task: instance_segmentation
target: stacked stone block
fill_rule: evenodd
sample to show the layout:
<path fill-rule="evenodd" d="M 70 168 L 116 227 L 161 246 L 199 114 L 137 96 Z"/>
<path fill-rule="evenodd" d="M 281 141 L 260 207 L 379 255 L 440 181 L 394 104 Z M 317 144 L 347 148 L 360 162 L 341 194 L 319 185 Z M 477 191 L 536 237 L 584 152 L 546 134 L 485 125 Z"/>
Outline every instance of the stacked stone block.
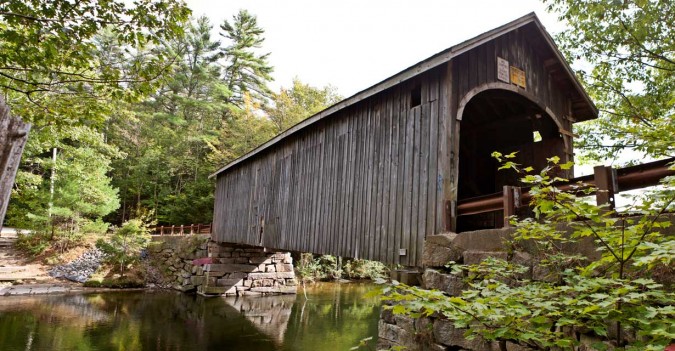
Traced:
<path fill-rule="evenodd" d="M 245 245 L 212 242 L 207 234 L 206 236 L 157 237 L 149 249 L 152 264 L 162 275 L 161 281 L 157 282 L 160 286 L 186 292 L 194 291 L 207 295 L 223 295 L 228 296 L 282 294 L 296 294 L 297 283 L 290 253 L 280 252 L 267 252 L 264 248 Z"/>
<path fill-rule="evenodd" d="M 198 292 L 205 294 L 239 295 L 295 294 L 297 290 L 297 283 L 290 253 L 278 252 L 266 252 L 264 248 L 244 245 L 209 242 L 209 260 L 204 260 L 205 264 L 195 270 L 196 278 L 201 283 Z"/>
<path fill-rule="evenodd" d="M 210 238 L 208 235 L 199 235 L 189 237 L 177 236 L 154 237 L 153 242 L 148 249 L 150 257 L 150 263 L 153 269 L 159 272 L 160 277 L 153 277 L 154 283 L 164 288 L 168 288 L 185 292 L 194 291 L 198 286 L 193 279 L 193 275 L 195 272 L 194 260 L 200 258 L 207 257 L 208 253 L 208 242 Z"/>

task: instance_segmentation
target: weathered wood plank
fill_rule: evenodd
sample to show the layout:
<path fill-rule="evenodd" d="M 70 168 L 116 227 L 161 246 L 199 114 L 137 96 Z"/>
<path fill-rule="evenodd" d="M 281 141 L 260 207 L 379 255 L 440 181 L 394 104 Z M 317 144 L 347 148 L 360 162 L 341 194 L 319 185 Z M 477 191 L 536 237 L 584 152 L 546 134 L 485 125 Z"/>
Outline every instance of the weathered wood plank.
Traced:
<path fill-rule="evenodd" d="M 428 191 L 430 184 L 428 184 L 430 143 L 429 141 L 430 125 L 430 104 L 422 105 L 420 120 L 420 166 L 419 181 L 418 222 L 418 231 L 416 247 L 415 264 L 421 255 L 423 245 L 423 241 L 427 234 L 427 211 Z"/>
<path fill-rule="evenodd" d="M 300 247 L 303 252 L 307 250 L 306 240 L 308 231 L 307 226 L 309 223 L 307 218 L 308 210 L 309 184 L 311 184 L 310 177 L 312 149 L 312 140 L 314 133 L 308 133 L 304 140 L 303 155 L 303 167 L 300 190 L 301 190 L 300 202 L 299 225 L 299 230 L 297 234 L 297 238 L 296 247 Z"/>
<path fill-rule="evenodd" d="M 381 177 L 381 172 L 380 168 L 381 164 L 381 141 L 382 137 L 381 130 L 381 100 L 377 98 L 374 110 L 374 125 L 375 129 L 371 136 L 373 140 L 373 174 L 371 186 L 372 187 L 371 218 L 370 226 L 371 238 L 369 245 L 369 259 L 375 259 L 379 246 L 378 213 L 378 208 L 381 204 L 380 200 L 381 190 L 379 187 L 379 181 Z"/>
<path fill-rule="evenodd" d="M 382 174 L 380 176 L 382 179 L 382 201 L 380 211 L 380 224 L 381 236 L 379 252 L 377 257 L 379 261 L 388 261 L 388 256 L 391 234 L 389 230 L 389 219 L 390 185 L 390 178 L 392 155 L 391 156 L 392 123 L 392 96 L 387 94 L 385 101 L 385 106 L 383 118 L 384 122 L 384 139 L 383 143 L 384 147 L 383 156 L 384 162 Z"/>
<path fill-rule="evenodd" d="M 480 46 L 476 50 L 476 56 L 477 64 L 476 62 L 477 70 L 477 81 L 475 86 L 477 86 L 485 84 L 487 80 L 486 78 L 487 76 L 488 66 L 492 66 L 492 63 L 486 60 L 487 53 L 486 55 L 487 49 L 485 44 Z"/>
<path fill-rule="evenodd" d="M 315 249 L 318 245 L 321 231 L 322 223 L 321 219 L 323 214 L 321 211 L 324 193 L 323 190 L 324 179 L 325 175 L 324 170 L 325 137 L 325 127 L 321 126 L 319 137 L 319 146 L 317 149 L 317 154 L 318 160 L 316 161 L 318 165 L 317 172 L 317 179 L 316 200 L 314 204 L 314 225 L 312 231 L 311 249 Z"/>
<path fill-rule="evenodd" d="M 405 265 L 409 265 L 412 231 L 413 186 L 414 154 L 414 147 L 415 137 L 414 132 L 415 118 L 414 109 L 406 109 L 405 142 L 405 159 L 404 176 L 402 181 L 404 189 L 403 196 L 403 238 L 401 247 L 407 250 L 406 255 L 401 258 L 401 264 Z"/>
<path fill-rule="evenodd" d="M 438 133 L 437 129 L 439 116 L 438 100 L 430 102 L 430 119 L 429 142 L 429 155 L 428 190 L 427 213 L 426 221 L 427 225 L 427 234 L 429 235 L 439 233 L 439 232 L 436 226 L 436 198 L 437 194 L 438 156 Z M 435 86 L 436 90 L 438 90 L 438 85 Z"/>
<path fill-rule="evenodd" d="M 342 182 L 340 190 L 339 223 L 336 242 L 335 254 L 342 256 L 344 252 L 346 228 L 346 219 L 348 196 L 348 166 L 351 161 L 349 154 L 350 149 L 349 142 L 349 120 L 348 118 L 343 120 L 345 121 L 343 126 L 344 132 L 342 136 L 344 143 L 341 160 L 341 165 L 340 169 Z"/>
<path fill-rule="evenodd" d="M 457 116 L 458 102 L 461 97 L 458 93 L 453 82 L 459 73 L 451 61 L 448 71 L 450 75 L 446 77 L 453 89 L 448 93 L 448 119 L 450 123 L 446 125 L 445 136 L 451 141 L 449 144 L 449 159 L 451 160 L 449 164 L 448 176 L 443 186 L 444 188 L 445 210 L 442 215 L 446 218 L 447 230 L 455 231 L 457 227 L 456 225 L 457 217 L 456 209 L 458 188 L 459 166 L 459 153 L 460 141 L 459 137 L 460 133 L 461 123 Z"/>
<path fill-rule="evenodd" d="M 365 128 L 367 124 L 367 111 L 363 110 L 357 113 L 358 142 L 358 162 L 357 167 L 358 171 L 354 178 L 357 185 L 357 190 L 356 197 L 357 201 L 355 209 L 354 239 L 352 256 L 356 258 L 362 257 L 363 242 L 365 233 L 364 228 L 365 217 L 364 213 L 365 191 L 365 170 L 367 169 L 366 156 L 366 133 Z"/>
<path fill-rule="evenodd" d="M 374 126 L 374 114 L 372 110 L 372 105 L 368 107 L 366 136 L 367 134 L 366 143 L 367 152 L 366 157 L 366 162 L 367 166 L 366 170 L 365 191 L 366 195 L 365 206 L 365 218 L 364 225 L 365 239 L 362 246 L 363 250 L 363 258 L 369 258 L 372 235 L 370 223 L 371 223 L 372 195 L 373 163 L 373 145 L 374 139 L 370 136 L 373 134 Z"/>
<path fill-rule="evenodd" d="M 419 234 L 419 222 L 420 218 L 419 213 L 419 206 L 421 202 L 420 196 L 421 168 L 421 148 L 422 144 L 421 139 L 421 114 L 422 106 L 417 106 L 412 109 L 413 123 L 413 149 L 412 166 L 413 164 L 411 183 L 412 188 L 411 213 L 411 227 L 410 242 L 408 248 L 408 265 L 415 265 L 417 246 L 417 238 Z"/>
<path fill-rule="evenodd" d="M 406 144 L 407 122 L 408 110 L 410 102 L 408 90 L 402 87 L 400 91 L 399 120 L 399 160 L 397 190 L 398 203 L 396 207 L 396 245 L 394 249 L 395 264 L 403 264 L 402 256 L 398 252 L 404 245 L 405 228 L 404 219 L 405 215 L 404 211 L 405 205 L 405 195 L 406 189 L 404 184 L 406 172 Z"/>
<path fill-rule="evenodd" d="M 449 183 L 451 167 L 450 165 L 453 160 L 453 156 L 450 152 L 450 145 L 451 143 L 450 136 L 447 132 L 451 122 L 450 119 L 449 103 L 452 90 L 452 65 L 450 62 L 440 76 L 442 79 L 439 88 L 439 94 L 440 98 L 437 134 L 438 144 L 437 162 L 438 166 L 438 177 L 436 185 L 437 198 L 436 201 L 436 230 L 439 232 L 448 231 L 450 226 L 447 220 L 446 213 L 446 194 L 445 190 Z"/>
<path fill-rule="evenodd" d="M 331 240 L 334 233 L 334 228 L 335 216 L 334 214 L 337 200 L 336 193 L 338 177 L 336 176 L 337 166 L 337 161 L 339 149 L 337 121 L 333 126 L 331 135 L 333 142 L 330 161 L 331 165 L 330 168 L 331 182 L 329 190 L 329 207 L 327 215 L 328 217 L 327 234 L 325 240 L 325 246 L 322 253 L 326 254 L 332 250 L 332 245 Z"/>
<path fill-rule="evenodd" d="M 495 52 L 495 46 L 494 41 L 487 42 L 489 43 L 484 44 L 485 48 L 485 57 L 484 55 L 486 70 L 486 75 L 485 82 L 497 82 L 496 74 L 497 64 L 497 60 Z"/>
<path fill-rule="evenodd" d="M 390 178 L 390 199 L 388 209 L 388 227 L 389 239 L 387 245 L 387 259 L 385 262 L 395 263 L 398 256 L 396 252 L 398 243 L 398 232 L 396 229 L 396 223 L 397 219 L 396 214 L 399 207 L 397 195 L 399 166 L 399 149 L 400 103 L 400 91 L 397 90 L 392 96 L 392 102 L 391 141 L 391 167 L 389 176 Z"/>

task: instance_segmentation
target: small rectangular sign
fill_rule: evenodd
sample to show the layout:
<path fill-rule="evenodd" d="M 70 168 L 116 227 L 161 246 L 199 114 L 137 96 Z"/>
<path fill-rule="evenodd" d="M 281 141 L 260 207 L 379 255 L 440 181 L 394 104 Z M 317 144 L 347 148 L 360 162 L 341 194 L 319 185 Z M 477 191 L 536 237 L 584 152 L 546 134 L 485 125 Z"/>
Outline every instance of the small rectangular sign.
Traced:
<path fill-rule="evenodd" d="M 512 83 L 525 89 L 526 87 L 526 79 L 525 72 L 515 67 L 511 66 L 510 69 L 510 78 Z"/>
<path fill-rule="evenodd" d="M 509 72 L 509 62 L 501 57 L 497 57 L 497 79 L 506 83 L 510 83 Z"/>

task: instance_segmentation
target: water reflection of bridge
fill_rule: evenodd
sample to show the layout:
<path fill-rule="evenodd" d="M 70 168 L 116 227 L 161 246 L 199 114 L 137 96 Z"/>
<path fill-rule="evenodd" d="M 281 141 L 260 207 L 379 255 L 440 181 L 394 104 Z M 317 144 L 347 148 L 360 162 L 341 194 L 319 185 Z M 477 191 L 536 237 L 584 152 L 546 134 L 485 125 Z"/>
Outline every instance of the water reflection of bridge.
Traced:
<path fill-rule="evenodd" d="M 273 341 L 280 344 L 284 342 L 284 336 L 287 329 L 293 306 L 296 300 L 296 295 L 282 295 L 271 297 L 228 297 L 223 299 L 225 303 L 234 308 L 249 321 L 260 331 L 265 334 Z"/>
<path fill-rule="evenodd" d="M 260 297 L 204 297 L 171 292 L 112 292 L 96 294 L 5 297 L 0 299 L 0 350 L 58 350 L 85 349 L 125 349 L 170 351 L 189 350 L 206 350 L 277 351 L 281 349 L 302 350 L 349 349 L 364 337 L 377 335 L 377 323 L 379 315 L 379 303 L 377 299 L 363 296 L 371 287 L 361 284 L 326 284 L 313 285 L 308 294 L 310 300 L 305 300 L 303 295 L 291 295 Z"/>

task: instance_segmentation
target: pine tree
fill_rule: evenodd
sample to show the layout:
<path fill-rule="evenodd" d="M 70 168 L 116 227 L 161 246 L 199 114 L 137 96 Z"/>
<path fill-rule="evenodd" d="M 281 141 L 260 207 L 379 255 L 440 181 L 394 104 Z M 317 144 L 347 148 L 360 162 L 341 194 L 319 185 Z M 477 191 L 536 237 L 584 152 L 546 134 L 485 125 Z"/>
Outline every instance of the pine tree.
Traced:
<path fill-rule="evenodd" d="M 240 10 L 238 14 L 233 17 L 232 22 L 225 20 L 220 27 L 224 32 L 219 34 L 231 42 L 223 51 L 227 60 L 227 66 L 225 70 L 224 80 L 228 88 L 232 93 L 230 101 L 240 108 L 244 108 L 244 97 L 247 93 L 255 102 L 265 104 L 272 93 L 266 84 L 274 79 L 270 76 L 274 69 L 269 65 L 268 60 L 270 53 L 257 54 L 256 50 L 262 48 L 264 30 L 258 26 L 256 17 L 245 10 Z"/>
<path fill-rule="evenodd" d="M 162 49 L 178 54 L 178 59 L 173 72 L 151 98 L 142 103 L 128 106 L 126 111 L 116 117 L 111 129 L 111 142 L 117 144 L 128 155 L 126 159 L 115 162 L 114 178 L 122 196 L 122 209 L 114 221 L 121 222 L 151 209 L 160 223 L 206 223 L 211 219 L 213 184 L 206 176 L 212 171 L 205 159 L 210 151 L 209 144 L 218 138 L 222 122 L 223 111 L 230 109 L 227 100 L 231 94 L 221 79 L 222 70 L 219 61 L 223 58 L 220 42 L 211 37 L 212 26 L 205 16 L 192 22 L 188 27 L 184 38 Z"/>

